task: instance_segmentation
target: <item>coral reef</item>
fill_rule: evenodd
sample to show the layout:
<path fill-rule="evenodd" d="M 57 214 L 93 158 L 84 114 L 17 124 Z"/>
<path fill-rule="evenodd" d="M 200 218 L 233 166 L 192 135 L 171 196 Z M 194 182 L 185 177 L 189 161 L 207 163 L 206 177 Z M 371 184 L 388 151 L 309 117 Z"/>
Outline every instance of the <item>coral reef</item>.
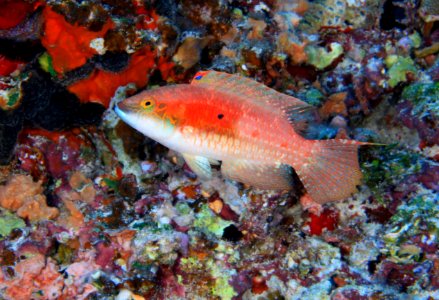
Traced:
<path fill-rule="evenodd" d="M 378 299 L 439 299 L 439 210 L 439 140 L 438 121 L 439 37 L 437 0 L 410 1 L 384 0 L 204 1 L 150 1 L 0 0 L 0 299 Z M 292 192 L 263 191 L 222 179 L 215 166 L 212 180 L 200 181 L 177 154 L 146 138 L 119 120 L 113 111 L 114 103 L 142 89 L 174 83 L 188 83 L 197 71 L 209 69 L 237 73 L 254 79 L 283 93 L 300 98 L 317 109 L 304 135 L 312 139 L 347 138 L 376 143 L 359 150 L 363 180 L 356 194 L 344 201 L 303 209 L 300 204 L 303 188 L 299 182 Z"/>

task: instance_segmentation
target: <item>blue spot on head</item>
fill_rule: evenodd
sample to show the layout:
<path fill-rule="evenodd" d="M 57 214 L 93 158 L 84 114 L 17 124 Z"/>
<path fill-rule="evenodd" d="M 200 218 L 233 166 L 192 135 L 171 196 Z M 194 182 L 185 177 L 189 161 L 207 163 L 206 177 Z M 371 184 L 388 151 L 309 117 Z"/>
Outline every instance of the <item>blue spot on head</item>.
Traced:
<path fill-rule="evenodd" d="M 199 75 L 195 77 L 195 80 L 199 80 L 204 76 L 201 75 Z"/>

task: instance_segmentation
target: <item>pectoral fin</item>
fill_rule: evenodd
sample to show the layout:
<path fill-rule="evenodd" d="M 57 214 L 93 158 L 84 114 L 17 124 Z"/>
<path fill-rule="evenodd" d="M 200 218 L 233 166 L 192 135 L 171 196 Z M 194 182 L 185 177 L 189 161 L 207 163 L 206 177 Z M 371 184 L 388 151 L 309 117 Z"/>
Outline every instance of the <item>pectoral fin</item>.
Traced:
<path fill-rule="evenodd" d="M 220 161 L 213 159 L 208 158 L 208 160 L 211 165 L 218 166 L 221 164 Z"/>
<path fill-rule="evenodd" d="M 252 186 L 262 189 L 285 190 L 291 189 L 293 184 L 292 171 L 290 166 L 282 164 L 262 164 L 257 162 L 242 160 L 235 160 L 233 161 L 223 161 L 221 168 L 221 171 L 224 177 L 251 185 Z"/>
<path fill-rule="evenodd" d="M 212 174 L 211 166 L 208 158 L 182 153 L 182 155 L 186 162 L 193 172 L 197 174 L 197 176 L 203 179 L 207 179 L 211 178 Z"/>

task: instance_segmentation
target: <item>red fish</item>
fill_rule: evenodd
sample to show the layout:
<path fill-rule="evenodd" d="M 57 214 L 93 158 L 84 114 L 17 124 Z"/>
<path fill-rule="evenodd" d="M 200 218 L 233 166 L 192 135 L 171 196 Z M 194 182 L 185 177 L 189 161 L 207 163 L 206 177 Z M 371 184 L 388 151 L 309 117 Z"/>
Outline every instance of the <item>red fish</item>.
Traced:
<path fill-rule="evenodd" d="M 198 72 L 190 84 L 171 85 L 144 91 L 119 103 L 116 108 L 116 112 L 122 120 L 139 131 L 169 148 L 181 153 L 187 163 L 196 174 L 203 178 L 212 177 L 211 164 L 221 161 L 221 171 L 224 177 L 235 180 L 263 189 L 291 189 L 293 184 L 291 166 L 295 170 L 313 201 L 320 203 L 344 199 L 355 192 L 362 176 L 359 166 L 357 154 L 358 147 L 364 143 L 351 140 L 309 140 L 302 137 L 293 126 L 298 124 L 293 117 L 310 108 L 308 104 L 296 98 L 278 92 L 250 79 L 236 75 L 212 71 Z"/>

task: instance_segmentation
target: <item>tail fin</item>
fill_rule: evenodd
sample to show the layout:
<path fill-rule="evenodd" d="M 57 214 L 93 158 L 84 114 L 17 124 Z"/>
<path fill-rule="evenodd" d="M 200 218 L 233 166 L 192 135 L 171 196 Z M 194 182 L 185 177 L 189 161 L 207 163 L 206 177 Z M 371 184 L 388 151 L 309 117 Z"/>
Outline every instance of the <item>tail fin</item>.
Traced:
<path fill-rule="evenodd" d="M 298 166 L 294 166 L 296 171 L 304 185 L 308 193 L 314 201 L 321 204 L 332 201 L 341 200 L 348 197 L 356 191 L 356 187 L 360 182 L 362 176 L 359 165 L 358 158 L 358 146 L 369 144 L 350 140 L 333 139 L 335 140 L 329 140 L 315 141 L 315 145 L 312 148 L 309 158 Z"/>

